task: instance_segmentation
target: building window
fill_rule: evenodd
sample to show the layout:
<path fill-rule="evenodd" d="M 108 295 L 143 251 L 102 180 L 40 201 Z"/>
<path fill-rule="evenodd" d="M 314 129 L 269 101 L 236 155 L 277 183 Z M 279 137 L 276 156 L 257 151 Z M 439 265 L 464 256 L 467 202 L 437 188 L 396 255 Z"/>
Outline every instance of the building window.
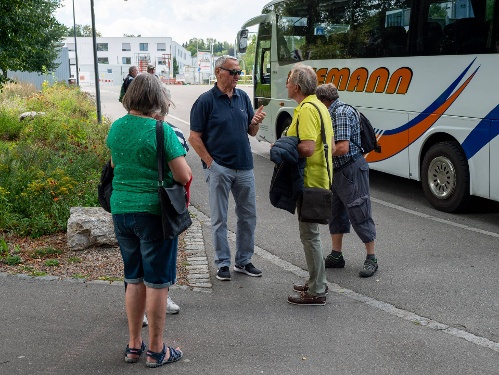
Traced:
<path fill-rule="evenodd" d="M 166 51 L 166 43 L 157 43 L 157 51 Z"/>
<path fill-rule="evenodd" d="M 97 51 L 108 51 L 108 43 L 97 43 Z"/>
<path fill-rule="evenodd" d="M 158 59 L 157 64 L 160 65 L 166 65 L 166 61 L 164 60 Z"/>
<path fill-rule="evenodd" d="M 131 65 L 131 57 L 122 57 L 122 64 L 129 65 Z"/>
<path fill-rule="evenodd" d="M 68 49 L 68 51 L 75 51 L 75 43 L 67 43 L 66 45 Z"/>
<path fill-rule="evenodd" d="M 113 69 L 107 69 L 107 73 L 110 74 L 114 73 L 113 72 Z"/>
<path fill-rule="evenodd" d="M 122 43 L 122 51 L 131 51 L 131 44 L 129 43 Z"/>
<path fill-rule="evenodd" d="M 148 51 L 148 43 L 139 43 L 139 50 L 142 51 Z"/>
<path fill-rule="evenodd" d="M 109 64 L 109 62 L 108 57 L 98 57 L 97 60 L 99 64 Z"/>
<path fill-rule="evenodd" d="M 76 58 L 70 58 L 69 61 L 70 65 L 76 65 Z"/>

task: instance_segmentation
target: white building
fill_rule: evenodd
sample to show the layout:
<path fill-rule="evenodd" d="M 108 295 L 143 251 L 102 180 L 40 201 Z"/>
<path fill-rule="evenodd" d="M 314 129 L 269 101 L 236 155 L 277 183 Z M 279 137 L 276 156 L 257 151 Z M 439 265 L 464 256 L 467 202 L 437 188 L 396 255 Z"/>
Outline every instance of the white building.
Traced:
<path fill-rule="evenodd" d="M 179 75 L 183 76 L 187 67 L 193 66 L 193 61 L 190 52 L 169 37 L 96 37 L 98 70 L 100 82 L 105 85 L 120 85 L 127 74 L 130 66 L 135 65 L 142 72 L 146 71 L 148 65 L 155 65 L 157 74 L 165 79 L 175 78 L 173 74 L 173 58 L 175 58 L 179 68 Z M 80 84 L 94 84 L 94 63 L 93 42 L 91 37 L 76 37 L 76 44 Z M 68 48 L 71 73 L 71 78 L 76 79 L 75 37 L 67 37 L 63 40 L 64 46 Z"/>

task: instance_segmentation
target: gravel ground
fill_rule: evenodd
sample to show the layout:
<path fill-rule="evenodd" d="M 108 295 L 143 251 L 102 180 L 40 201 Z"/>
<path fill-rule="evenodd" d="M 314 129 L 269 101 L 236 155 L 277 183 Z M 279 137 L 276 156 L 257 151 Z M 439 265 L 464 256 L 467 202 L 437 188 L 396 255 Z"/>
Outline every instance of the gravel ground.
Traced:
<path fill-rule="evenodd" d="M 3 251 L 0 263 L 0 271 L 12 274 L 25 274 L 33 276 L 59 276 L 63 278 L 76 278 L 88 280 L 101 280 L 116 281 L 123 280 L 123 268 L 121 256 L 118 247 L 93 247 L 79 251 L 68 249 L 66 238 L 66 233 L 59 233 L 54 235 L 44 236 L 36 239 L 0 234 L 0 241 L 2 237 L 8 247 L 9 259 Z M 187 260 L 184 248 L 184 232 L 179 238 L 179 243 L 177 263 L 177 285 L 188 285 L 187 278 Z M 21 257 L 22 263 L 15 264 L 15 256 Z"/>

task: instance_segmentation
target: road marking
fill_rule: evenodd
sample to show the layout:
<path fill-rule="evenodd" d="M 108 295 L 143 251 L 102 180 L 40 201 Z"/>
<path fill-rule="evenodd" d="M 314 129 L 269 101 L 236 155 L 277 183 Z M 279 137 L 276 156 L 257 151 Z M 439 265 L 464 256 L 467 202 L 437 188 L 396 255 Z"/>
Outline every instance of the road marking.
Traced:
<path fill-rule="evenodd" d="M 398 308 L 393 305 L 367 296 L 342 287 L 335 283 L 327 282 L 330 291 L 378 309 L 396 317 L 401 318 L 414 324 L 429 328 L 433 330 L 447 334 L 454 337 L 461 338 L 475 345 L 495 351 L 499 353 L 499 343 L 495 342 L 483 337 L 475 335 L 461 329 L 455 328 L 435 320 L 420 316 L 409 311 Z M 309 275 L 308 272 L 290 263 L 255 245 L 255 254 L 261 257 L 286 271 L 290 272 L 303 279 L 308 279 Z M 209 226 L 211 225 L 209 217 L 191 205 L 190 210 L 194 217 L 203 223 Z M 236 242 L 236 237 L 235 233 L 229 230 L 228 235 L 229 240 Z M 432 218 L 430 215 L 421 214 L 425 217 Z M 403 211 L 411 211 L 404 208 Z"/>
<path fill-rule="evenodd" d="M 190 126 L 190 122 L 185 121 L 177 117 L 170 115 L 167 116 L 170 118 L 172 118 L 186 125 Z"/>
<path fill-rule="evenodd" d="M 431 220 L 444 224 L 452 226 L 477 233 L 487 235 L 492 237 L 499 238 L 499 233 L 492 232 L 472 227 L 466 225 L 453 222 L 449 220 L 443 219 L 409 209 L 378 199 L 371 197 L 371 201 L 375 202 L 382 205 L 417 216 L 423 218 Z"/>

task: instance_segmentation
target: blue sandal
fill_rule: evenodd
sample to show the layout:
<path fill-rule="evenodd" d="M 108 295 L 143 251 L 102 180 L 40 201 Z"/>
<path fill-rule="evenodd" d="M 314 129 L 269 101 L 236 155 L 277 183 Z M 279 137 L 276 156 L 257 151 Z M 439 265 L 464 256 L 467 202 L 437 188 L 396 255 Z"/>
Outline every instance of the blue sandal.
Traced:
<path fill-rule="evenodd" d="M 145 349 L 146 349 L 146 346 L 143 341 L 140 349 L 134 348 L 129 348 L 129 346 L 127 345 L 125 353 L 125 362 L 130 363 L 134 363 L 138 362 L 140 357 Z M 138 357 L 136 358 L 132 358 L 127 356 L 130 354 L 134 355 L 138 355 Z"/>
<path fill-rule="evenodd" d="M 183 354 L 181 350 L 178 350 L 171 347 L 166 347 L 164 343 L 162 352 L 156 353 L 158 352 L 147 351 L 147 356 L 152 358 L 156 360 L 156 362 L 146 362 L 146 366 L 152 368 L 160 367 L 161 366 L 178 361 L 182 358 Z M 169 356 L 168 360 L 165 360 L 166 354 L 166 348 L 168 348 L 170 356 Z"/>

